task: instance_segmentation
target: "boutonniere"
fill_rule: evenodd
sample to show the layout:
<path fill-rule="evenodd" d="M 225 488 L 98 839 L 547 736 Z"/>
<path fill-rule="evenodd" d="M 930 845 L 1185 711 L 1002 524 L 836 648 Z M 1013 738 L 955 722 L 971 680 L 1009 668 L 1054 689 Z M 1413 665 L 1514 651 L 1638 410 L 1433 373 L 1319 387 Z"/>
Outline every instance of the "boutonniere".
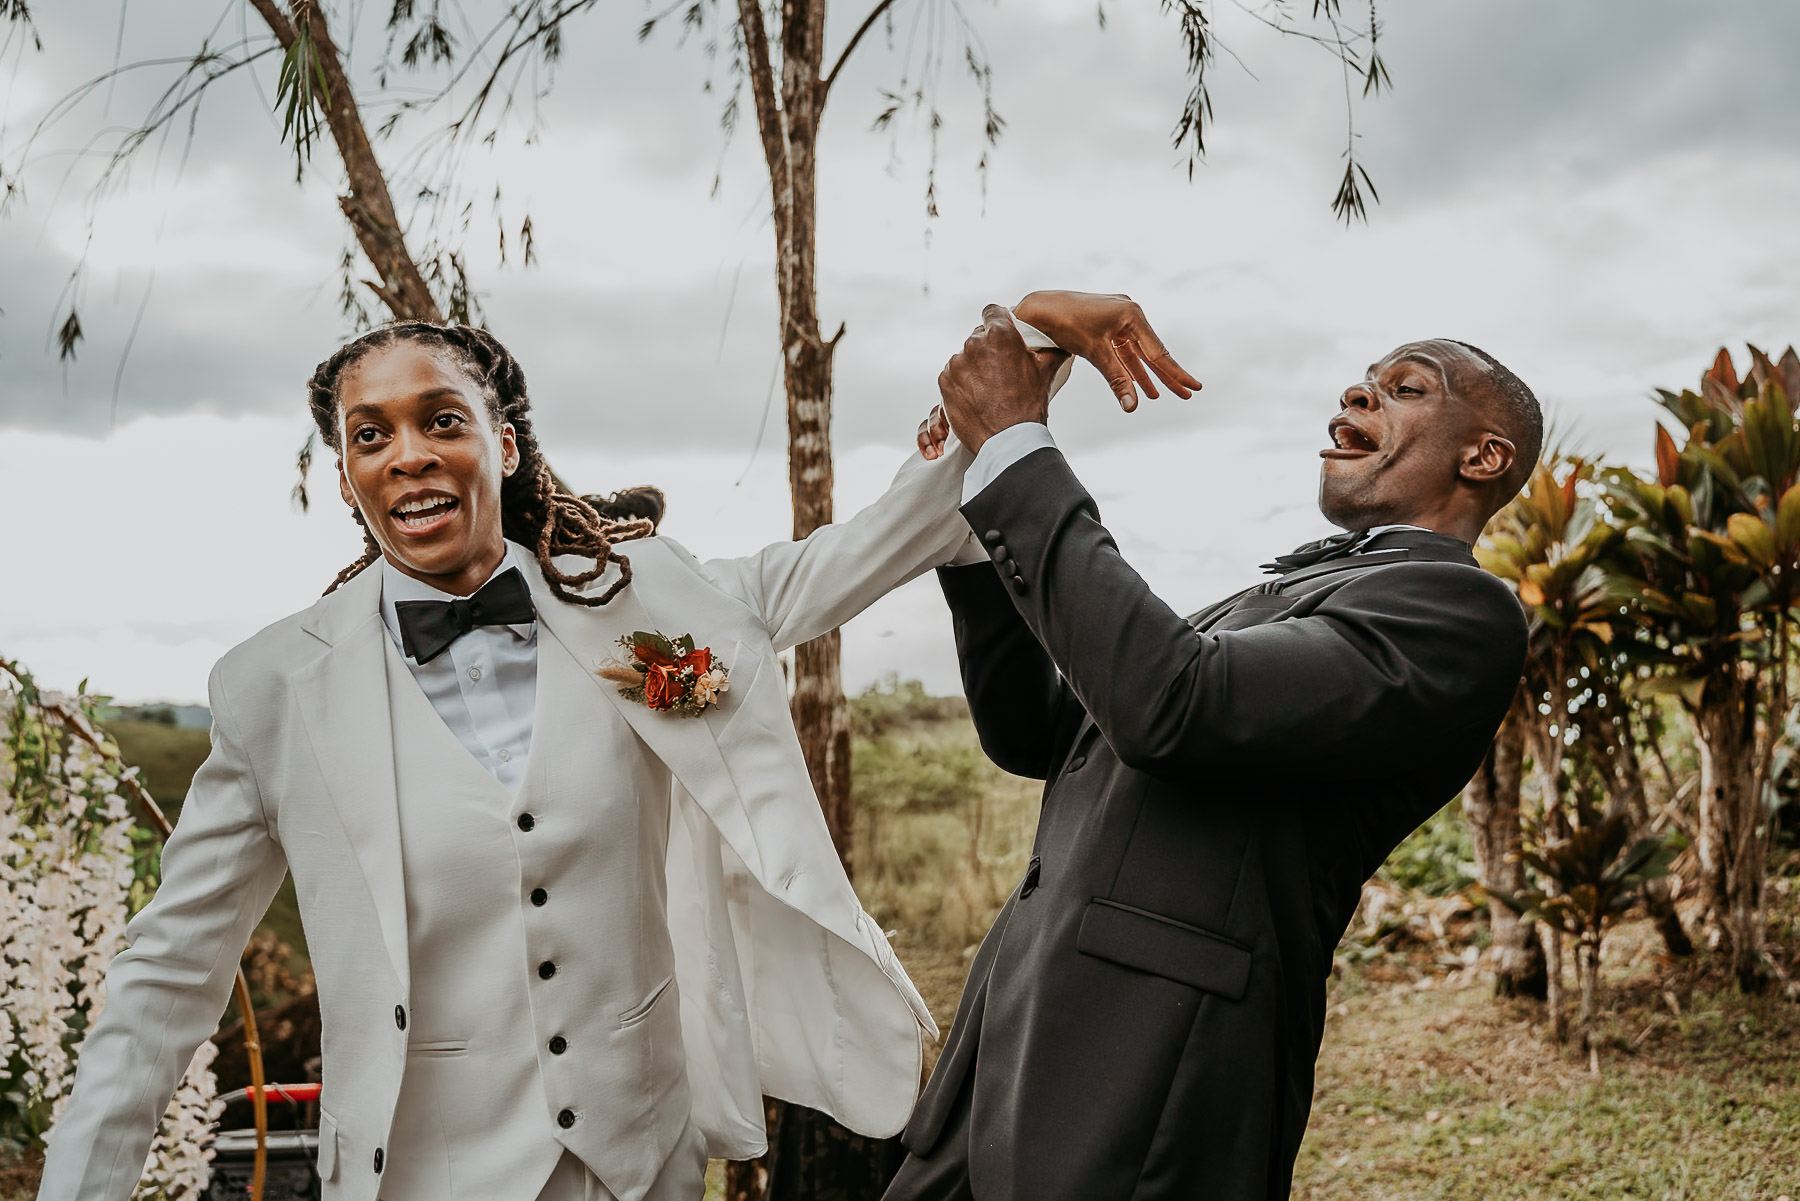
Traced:
<path fill-rule="evenodd" d="M 700 716 L 708 705 L 717 705 L 719 696 L 729 690 L 727 666 L 707 647 L 696 647 L 692 636 L 685 634 L 673 639 L 659 633 L 640 631 L 618 639 L 626 657 L 610 660 L 599 668 L 598 675 L 620 686 L 620 696 L 658 711 L 673 710 L 689 716 Z"/>

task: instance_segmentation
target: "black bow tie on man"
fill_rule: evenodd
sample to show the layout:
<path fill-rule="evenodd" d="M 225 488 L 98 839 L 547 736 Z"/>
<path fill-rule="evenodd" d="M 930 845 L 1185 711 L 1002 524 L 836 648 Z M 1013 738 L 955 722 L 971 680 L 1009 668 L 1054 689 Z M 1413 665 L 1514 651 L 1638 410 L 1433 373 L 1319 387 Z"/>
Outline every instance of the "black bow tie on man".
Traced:
<path fill-rule="evenodd" d="M 456 639 L 477 627 L 525 624 L 535 620 L 536 614 L 527 585 L 520 571 L 515 566 L 492 578 L 470 597 L 443 601 L 416 600 L 396 602 L 395 607 L 400 624 L 402 645 L 405 654 L 421 664 L 428 663 L 449 648 Z"/>
<path fill-rule="evenodd" d="M 1351 554 L 1360 549 L 1371 537 L 1370 530 L 1352 530 L 1304 544 L 1287 554 L 1278 556 L 1271 562 L 1260 565 L 1265 572 L 1282 575 Z"/>

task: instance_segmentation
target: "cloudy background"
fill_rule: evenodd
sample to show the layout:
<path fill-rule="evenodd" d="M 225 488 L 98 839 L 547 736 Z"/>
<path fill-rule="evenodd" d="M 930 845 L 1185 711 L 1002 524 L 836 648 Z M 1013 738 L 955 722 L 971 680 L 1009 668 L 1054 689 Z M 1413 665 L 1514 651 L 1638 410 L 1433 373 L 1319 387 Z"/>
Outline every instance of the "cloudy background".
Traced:
<path fill-rule="evenodd" d="M 1790 85 L 1800 10 L 1788 3 L 1575 5 L 1549 0 L 1382 0 L 1383 47 L 1397 90 L 1356 110 L 1360 153 L 1382 193 L 1366 227 L 1335 224 L 1327 206 L 1343 164 L 1343 82 L 1329 56 L 1219 5 L 1220 28 L 1241 61 L 1219 61 L 1209 156 L 1192 180 L 1167 138 L 1186 88 L 1177 31 L 1152 0 L 1107 0 L 1103 34 L 1091 0 L 1007 0 L 967 5 L 993 59 L 997 106 L 1009 124 L 981 188 L 978 96 L 953 70 L 939 84 L 938 220 L 924 219 L 925 122 L 909 111 L 889 137 L 868 128 L 902 71 L 912 1 L 902 5 L 897 49 L 869 40 L 832 95 L 821 147 L 820 306 L 828 330 L 843 320 L 835 426 L 840 513 L 877 496 L 931 401 L 937 370 L 988 302 L 1044 286 L 1131 292 L 1207 389 L 1123 416 L 1091 373 L 1064 392 L 1051 425 L 1133 561 L 1177 608 L 1194 608 L 1255 577 L 1255 563 L 1325 529 L 1311 503 L 1317 451 L 1338 391 L 1392 344 L 1439 333 L 1482 344 L 1533 384 L 1567 439 L 1627 462 L 1648 458 L 1654 386 L 1690 384 L 1720 344 L 1786 347 L 1800 322 L 1800 154 Z M 349 330 L 337 309 L 337 261 L 349 240 L 333 201 L 337 167 L 328 147 L 300 186 L 269 109 L 276 65 L 216 84 L 184 159 L 182 132 L 97 201 L 91 148 L 142 113 L 167 73 L 103 88 L 37 142 L 23 197 L 0 224 L 0 649 L 64 688 L 83 678 L 124 699 L 202 700 L 209 666 L 227 647 L 308 602 L 359 544 L 323 470 L 310 515 L 291 508 L 292 456 L 307 431 L 301 383 Z M 634 40 L 643 5 L 617 0 L 572 23 L 554 92 L 467 163 L 468 250 L 489 323 L 527 366 L 543 439 L 561 475 L 591 490 L 655 481 L 671 495 L 666 530 L 704 557 L 745 553 L 788 532 L 780 395 L 757 448 L 777 355 L 766 184 L 750 127 L 726 147 L 698 45 Z M 114 61 L 185 56 L 243 30 L 243 3 L 128 4 L 121 35 L 119 0 L 61 0 L 36 6 L 43 52 L 14 44 L 0 64 L 0 159 L 10 168 L 48 106 Z M 846 686 L 856 690 L 888 670 L 957 688 L 944 608 L 928 578 L 885 600 L 846 629 Z M 52 348 L 60 294 L 79 262 L 84 343 L 66 370 Z M 491 231 L 530 212 L 542 263 L 499 265 Z M 351 54 L 359 85 L 372 85 L 386 4 L 364 3 Z M 841 46 L 862 10 L 837 0 L 828 43 Z M 477 23 L 495 5 L 464 0 Z M 381 156 L 405 161 L 405 134 Z"/>

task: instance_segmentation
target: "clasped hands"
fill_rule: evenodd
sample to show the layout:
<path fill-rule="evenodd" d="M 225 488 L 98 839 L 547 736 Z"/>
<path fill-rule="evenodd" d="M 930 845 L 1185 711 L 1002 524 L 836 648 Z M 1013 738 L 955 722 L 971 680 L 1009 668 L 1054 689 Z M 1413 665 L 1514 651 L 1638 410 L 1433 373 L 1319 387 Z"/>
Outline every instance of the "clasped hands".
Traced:
<path fill-rule="evenodd" d="M 1125 296 L 1048 290 L 1027 295 L 1012 312 L 997 303 L 985 307 L 982 321 L 938 377 L 942 401 L 919 427 L 917 442 L 925 459 L 937 459 L 951 431 L 974 453 L 998 431 L 1023 422 L 1047 422 L 1051 381 L 1069 353 L 1091 362 L 1107 380 L 1124 412 L 1137 408 L 1139 386 L 1153 399 L 1159 395 L 1156 379 L 1185 399 L 1202 385 L 1173 359 L 1138 305 Z M 1029 349 L 1012 319 L 1012 313 L 1053 340 L 1059 349 Z"/>

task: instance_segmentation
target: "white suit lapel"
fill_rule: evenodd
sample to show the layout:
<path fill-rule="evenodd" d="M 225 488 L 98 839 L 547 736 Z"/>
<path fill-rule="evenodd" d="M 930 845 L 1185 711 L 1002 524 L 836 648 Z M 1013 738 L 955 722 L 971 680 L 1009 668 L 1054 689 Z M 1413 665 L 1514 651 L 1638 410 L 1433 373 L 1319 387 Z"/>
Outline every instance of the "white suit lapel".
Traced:
<path fill-rule="evenodd" d="M 657 630 L 658 623 L 641 603 L 636 579 L 603 607 L 585 609 L 556 598 L 539 569 L 527 569 L 526 574 L 540 619 L 585 671 L 588 682 L 609 702 L 684 788 L 696 798 L 716 795 L 718 781 L 730 779 L 709 726 L 712 715 L 699 719 L 654 711 L 620 696 L 617 687 L 594 674 L 603 662 L 623 656 L 617 639 L 640 630 Z M 721 810 L 708 806 L 710 815 L 753 873 L 762 876 L 756 844 L 740 807 Z M 588 589 L 601 594 L 617 577 L 617 567 L 609 565 L 606 575 Z M 704 643 L 704 631 L 692 631 Z M 672 636 L 690 631 L 668 630 Z"/>
<path fill-rule="evenodd" d="M 390 706 L 385 651 L 389 637 L 379 613 L 382 572 L 374 565 L 314 606 L 301 626 L 330 645 L 328 653 L 292 675 L 296 700 L 318 764 L 373 899 L 384 943 L 404 995 L 409 995 L 409 951 Z"/>

